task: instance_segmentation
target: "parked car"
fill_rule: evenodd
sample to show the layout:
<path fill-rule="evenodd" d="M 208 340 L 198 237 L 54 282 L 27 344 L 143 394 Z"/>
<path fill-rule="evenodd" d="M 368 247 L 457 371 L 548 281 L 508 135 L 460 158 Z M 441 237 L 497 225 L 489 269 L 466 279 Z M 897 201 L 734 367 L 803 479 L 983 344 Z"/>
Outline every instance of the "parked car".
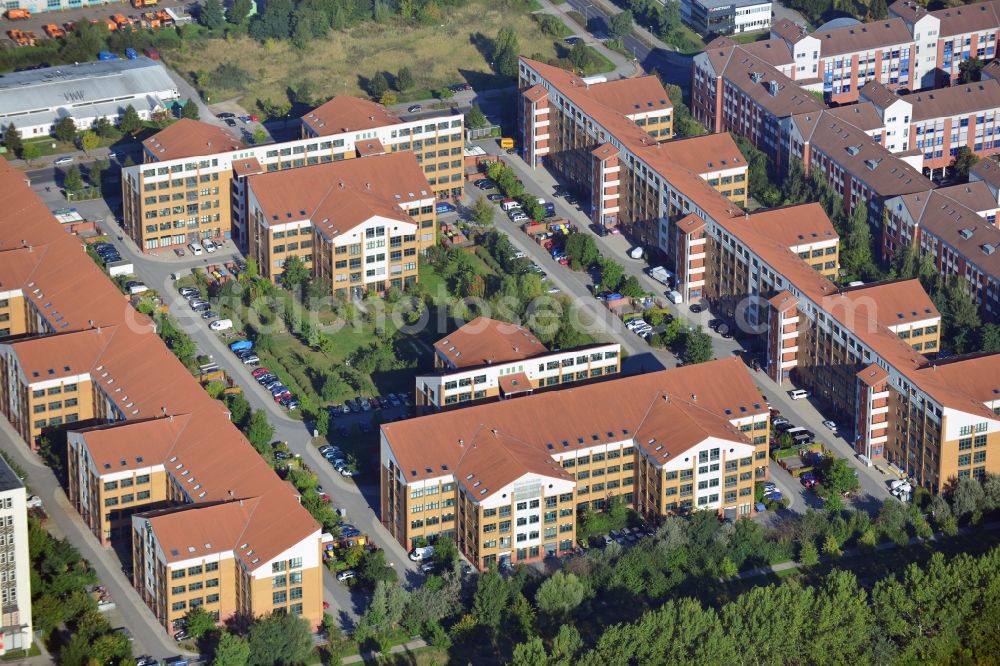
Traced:
<path fill-rule="evenodd" d="M 179 292 L 183 297 L 188 298 L 196 296 L 200 294 L 199 290 L 192 287 L 183 287 L 179 289 Z"/>
<path fill-rule="evenodd" d="M 489 179 L 483 179 L 475 182 L 475 186 L 481 190 L 485 191 L 488 190 L 496 189 L 496 183 Z"/>
<path fill-rule="evenodd" d="M 438 202 L 435 207 L 435 212 L 439 214 L 454 213 L 457 209 L 453 204 L 446 202 Z"/>
<path fill-rule="evenodd" d="M 227 318 L 228 319 L 221 319 L 214 321 L 209 324 L 209 328 L 214 331 L 219 331 L 228 330 L 233 328 L 233 324 L 232 320 Z"/>
<path fill-rule="evenodd" d="M 803 389 L 793 389 L 788 392 L 789 396 L 792 400 L 797 400 L 807 398 L 810 396 L 809 392 Z"/>
<path fill-rule="evenodd" d="M 61 166 L 71 164 L 74 160 L 74 158 L 70 156 L 65 156 L 54 160 L 53 164 L 57 166 Z"/>
<path fill-rule="evenodd" d="M 343 582 L 355 578 L 355 572 L 349 568 L 338 573 L 337 576 L 338 581 Z"/>
<path fill-rule="evenodd" d="M 488 201 L 495 202 L 499 202 L 504 199 L 504 195 L 497 193 L 491 193 L 486 196 Z"/>
<path fill-rule="evenodd" d="M 835 434 L 836 434 L 838 430 L 837 425 L 834 421 L 830 420 L 825 420 L 821 423 Z"/>
<path fill-rule="evenodd" d="M 412 105 L 406 110 L 410 113 L 414 113 L 418 112 L 422 110 L 422 106 L 418 104 L 414 104 L 416 105 Z"/>
<path fill-rule="evenodd" d="M 218 313 L 212 310 L 208 310 L 201 313 L 202 318 L 207 320 L 214 319 L 218 317 Z"/>

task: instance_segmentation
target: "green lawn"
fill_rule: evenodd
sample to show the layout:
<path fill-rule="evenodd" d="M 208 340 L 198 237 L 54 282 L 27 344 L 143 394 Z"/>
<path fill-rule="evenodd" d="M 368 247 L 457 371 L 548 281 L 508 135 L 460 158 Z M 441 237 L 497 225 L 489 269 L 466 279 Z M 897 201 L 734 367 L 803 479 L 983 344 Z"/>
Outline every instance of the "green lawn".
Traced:
<path fill-rule="evenodd" d="M 768 39 L 770 35 L 769 30 L 760 30 L 762 31 L 747 32 L 735 34 L 730 36 L 736 43 L 747 44 Z"/>

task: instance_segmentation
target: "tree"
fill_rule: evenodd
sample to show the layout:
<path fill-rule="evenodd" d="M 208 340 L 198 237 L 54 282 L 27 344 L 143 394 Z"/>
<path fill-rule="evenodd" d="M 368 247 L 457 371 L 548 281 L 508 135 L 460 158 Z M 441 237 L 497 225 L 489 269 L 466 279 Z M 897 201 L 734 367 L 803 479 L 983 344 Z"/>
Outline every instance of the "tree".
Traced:
<path fill-rule="evenodd" d="M 822 472 L 822 479 L 821 492 L 824 497 L 839 496 L 846 492 L 856 491 L 860 484 L 856 473 L 844 458 L 827 456 L 820 465 Z"/>
<path fill-rule="evenodd" d="M 517 75 L 519 48 L 517 35 L 513 28 L 505 25 L 499 32 L 494 44 L 494 55 L 493 66 L 495 71 L 501 75 L 513 77 Z"/>
<path fill-rule="evenodd" d="M 233 394 L 227 397 L 227 401 L 230 411 L 230 417 L 232 422 L 238 427 L 242 429 L 247 423 L 250 416 L 251 407 L 245 397 L 241 394 Z"/>
<path fill-rule="evenodd" d="M 617 290 L 621 283 L 624 276 L 624 268 L 616 262 L 606 258 L 601 260 L 601 273 L 600 288 L 605 291 L 613 291 Z"/>
<path fill-rule="evenodd" d="M 553 666 L 568 666 L 574 662 L 574 658 L 584 645 L 579 631 L 573 624 L 567 623 L 560 626 L 559 632 L 552 641 L 551 656 Z"/>
<path fill-rule="evenodd" d="M 266 413 L 262 410 L 258 410 L 253 412 L 244 431 L 245 436 L 258 452 L 262 455 L 269 451 L 270 443 L 274 436 L 274 428 L 267 418 Z"/>
<path fill-rule="evenodd" d="M 984 67 L 984 62 L 976 56 L 963 61 L 959 65 L 961 83 L 968 83 L 980 81 L 982 76 L 982 71 Z"/>
<path fill-rule="evenodd" d="M 53 135 L 60 141 L 67 143 L 73 143 L 77 135 L 77 130 L 75 122 L 71 116 L 65 116 L 58 121 L 53 127 Z"/>
<path fill-rule="evenodd" d="M 183 106 L 181 110 L 181 117 L 187 119 L 196 120 L 200 120 L 200 113 L 197 105 L 193 100 L 189 99 Z"/>
<path fill-rule="evenodd" d="M 73 164 L 66 173 L 64 179 L 64 187 L 67 191 L 72 193 L 79 192 L 83 187 L 83 182 L 79 165 Z"/>
<path fill-rule="evenodd" d="M 396 79 L 396 87 L 401 93 L 413 87 L 414 83 L 412 75 L 408 67 L 404 66 L 397 72 Z"/>
<path fill-rule="evenodd" d="M 982 486 L 978 480 L 968 478 L 958 479 L 952 494 L 952 508 L 957 518 L 975 517 L 982 511 L 985 501 L 985 495 Z"/>
<path fill-rule="evenodd" d="M 10 153 L 17 155 L 21 155 L 23 144 L 22 138 L 20 132 L 16 127 L 14 123 L 9 123 L 4 131 L 3 138 L 3 143 Z"/>
<path fill-rule="evenodd" d="M 636 276 L 630 275 L 622 283 L 619 288 L 620 293 L 627 298 L 641 298 L 646 292 Z"/>
<path fill-rule="evenodd" d="M 565 251 L 571 262 L 575 270 L 588 269 L 600 260 L 601 256 L 594 239 L 590 234 L 574 233 L 568 236 L 565 243 Z"/>
<path fill-rule="evenodd" d="M 113 124 L 109 121 L 107 117 L 102 116 L 94 123 L 94 130 L 100 138 L 110 138 L 116 135 L 117 133 Z"/>
<path fill-rule="evenodd" d="M 279 664 L 302 664 L 307 663 L 312 652 L 313 644 L 310 628 L 306 620 L 298 616 L 285 613 L 272 613 L 255 622 L 250 628 L 248 642 L 250 653 L 249 666 L 273 666 Z"/>
<path fill-rule="evenodd" d="M 217 0 L 205 0 L 201 7 L 198 19 L 200 24 L 212 31 L 217 30 L 222 27 L 225 21 L 222 4 Z"/>
<path fill-rule="evenodd" d="M 389 90 L 389 85 L 386 76 L 382 71 L 377 71 L 369 82 L 368 91 L 373 99 L 378 100 Z"/>
<path fill-rule="evenodd" d="M 478 104 L 474 104 L 470 110 L 465 116 L 465 125 L 469 128 L 483 128 L 488 125 L 488 121 Z"/>
<path fill-rule="evenodd" d="M 391 106 L 397 103 L 397 98 L 395 93 L 391 90 L 387 90 L 382 93 L 378 101 L 381 105 L 386 107 Z"/>
<path fill-rule="evenodd" d="M 309 278 L 309 270 L 305 265 L 301 257 L 293 255 L 285 260 L 282 273 L 280 277 L 282 286 L 290 291 L 295 292 L 302 290 Z"/>
<path fill-rule="evenodd" d="M 221 633 L 218 643 L 215 648 L 213 659 L 211 663 L 212 666 L 247 666 L 250 658 L 250 646 L 247 640 L 241 636 L 225 631 Z"/>
<path fill-rule="evenodd" d="M 143 124 L 136 110 L 132 105 L 128 105 L 125 109 L 119 123 L 119 129 L 123 134 L 131 135 L 142 129 Z"/>
<path fill-rule="evenodd" d="M 270 38 L 277 39 L 287 39 L 291 33 L 291 19 L 294 9 L 292 0 L 270 0 L 266 5 L 263 13 L 256 15 L 251 22 L 249 32 L 251 37 L 260 41 Z"/>
<path fill-rule="evenodd" d="M 495 637 L 499 629 L 502 617 L 510 598 L 510 592 L 505 581 L 494 568 L 479 577 L 476 590 L 474 595 L 472 612 L 479 624 L 485 627 L 489 630 L 491 637 Z"/>
<path fill-rule="evenodd" d="M 357 569 L 357 576 L 359 580 L 374 587 L 379 581 L 390 582 L 394 582 L 397 577 L 396 571 L 385 561 L 385 554 L 382 549 L 371 551 L 366 551 L 359 562 Z"/>
<path fill-rule="evenodd" d="M 315 428 L 321 437 L 325 437 L 328 435 L 330 427 L 330 412 L 324 408 L 320 408 L 316 414 L 315 419 Z"/>
<path fill-rule="evenodd" d="M 537 592 L 535 600 L 539 610 L 558 620 L 562 620 L 570 614 L 581 604 L 587 593 L 587 584 L 572 573 L 565 573 L 561 570 L 556 572 L 542 583 Z"/>
<path fill-rule="evenodd" d="M 252 7 L 251 0 L 234 0 L 226 12 L 226 20 L 233 25 L 243 25 L 246 21 L 248 15 Z"/>
<path fill-rule="evenodd" d="M 534 637 L 526 641 L 515 646 L 511 662 L 511 666 L 546 666 L 548 661 L 543 641 L 538 637 Z"/>
<path fill-rule="evenodd" d="M 632 32 L 634 21 L 632 12 L 629 10 L 625 10 L 611 17 L 608 26 L 609 35 L 615 39 L 622 39 Z"/>
<path fill-rule="evenodd" d="M 444 569 L 450 568 L 459 558 L 458 548 L 453 539 L 446 537 L 440 537 L 434 541 L 433 550 L 433 561 L 439 568 Z"/>
<path fill-rule="evenodd" d="M 99 137 L 93 130 L 87 130 L 82 132 L 81 132 L 78 138 L 78 142 L 80 147 L 84 152 L 90 154 L 88 153 L 99 145 Z"/>
<path fill-rule="evenodd" d="M 185 628 L 192 637 L 196 638 L 200 638 L 216 627 L 216 623 L 213 617 L 201 607 L 197 607 L 188 611 L 185 617 Z"/>
<path fill-rule="evenodd" d="M 689 330 L 684 336 L 684 342 L 683 359 L 685 364 L 689 365 L 707 362 L 714 357 L 714 353 L 711 338 L 700 326 L 693 330 Z"/>
<path fill-rule="evenodd" d="M 254 129 L 251 136 L 251 140 L 254 145 L 259 145 L 263 143 L 268 140 L 268 135 L 265 129 L 259 126 Z"/>
<path fill-rule="evenodd" d="M 868 221 L 868 212 L 865 200 L 861 198 L 857 202 L 850 218 L 847 237 L 841 256 L 841 260 L 849 275 L 857 279 L 863 279 L 877 272 L 873 258 L 871 230 Z"/>
<path fill-rule="evenodd" d="M 88 179 L 93 187 L 101 188 L 103 174 L 107 167 L 107 162 L 100 160 L 93 163 L 90 167 L 88 173 Z"/>
<path fill-rule="evenodd" d="M 963 353 L 969 349 L 975 340 L 980 324 L 979 311 L 967 288 L 968 283 L 963 276 L 953 275 L 947 278 L 943 289 L 939 289 L 932 295 L 932 299 L 942 316 L 943 328 L 947 338 L 950 339 L 955 352 Z"/>
<path fill-rule="evenodd" d="M 961 146 L 958 151 L 953 160 L 951 166 L 954 175 L 963 180 L 968 180 L 970 169 L 979 161 L 979 157 L 967 146 Z"/>
<path fill-rule="evenodd" d="M 482 226 L 492 226 L 495 219 L 495 208 L 484 196 L 480 195 L 472 207 L 472 219 L 478 224 Z"/>
<path fill-rule="evenodd" d="M 809 567 L 814 566 L 819 563 L 819 556 L 815 545 L 810 539 L 801 543 L 799 547 L 799 561 L 802 566 Z"/>
<path fill-rule="evenodd" d="M 35 143 L 25 143 L 21 151 L 21 157 L 30 165 L 33 161 L 38 159 L 41 155 L 41 148 Z"/>

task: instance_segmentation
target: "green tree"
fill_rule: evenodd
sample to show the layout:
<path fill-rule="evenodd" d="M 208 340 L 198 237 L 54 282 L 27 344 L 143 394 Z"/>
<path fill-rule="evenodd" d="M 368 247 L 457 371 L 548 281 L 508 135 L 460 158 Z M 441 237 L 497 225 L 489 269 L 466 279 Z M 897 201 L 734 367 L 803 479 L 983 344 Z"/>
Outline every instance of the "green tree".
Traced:
<path fill-rule="evenodd" d="M 102 183 L 103 175 L 108 165 L 106 161 L 98 160 L 91 165 L 88 171 L 88 179 L 92 186 L 100 188 Z"/>
<path fill-rule="evenodd" d="M 535 600 L 539 610 L 557 620 L 563 619 L 573 612 L 582 602 L 586 596 L 588 589 L 587 584 L 573 573 L 565 573 L 561 570 L 556 572 L 542 583 L 537 592 Z"/>
<path fill-rule="evenodd" d="M 77 135 L 77 129 L 74 119 L 70 116 L 65 116 L 54 124 L 52 132 L 55 137 L 60 141 L 67 143 L 73 143 Z"/>
<path fill-rule="evenodd" d="M 951 500 L 954 513 L 958 518 L 965 518 L 974 517 L 982 511 L 985 503 L 985 494 L 979 480 L 964 478 L 958 480 L 954 487 Z"/>
<path fill-rule="evenodd" d="M 217 0 L 205 0 L 201 7 L 198 18 L 199 23 L 212 31 L 217 30 L 222 27 L 225 21 L 222 4 Z"/>
<path fill-rule="evenodd" d="M 126 135 L 132 135 L 142 129 L 143 124 L 136 110 L 132 105 L 127 105 L 119 123 L 119 130 Z"/>
<path fill-rule="evenodd" d="M 414 81 L 411 73 L 408 67 L 404 66 L 398 70 L 396 77 L 396 87 L 401 93 L 413 87 Z"/>
<path fill-rule="evenodd" d="M 850 276 L 856 279 L 864 279 L 869 276 L 877 273 L 872 252 L 872 239 L 870 227 L 868 220 L 868 210 L 864 199 L 859 199 L 850 217 L 847 237 L 841 256 L 841 261 Z"/>
<path fill-rule="evenodd" d="M 103 116 L 98 118 L 94 125 L 94 130 L 100 138 L 111 138 L 117 135 L 117 132 L 114 126 L 106 117 Z"/>
<path fill-rule="evenodd" d="M 389 85 L 385 74 L 381 71 L 377 71 L 369 81 L 368 92 L 373 99 L 378 100 L 387 92 L 389 91 Z"/>
<path fill-rule="evenodd" d="M 976 56 L 963 61 L 959 63 L 960 77 L 960 83 L 968 83 L 980 81 L 982 77 L 982 71 L 984 67 L 984 62 Z"/>
<path fill-rule="evenodd" d="M 967 146 L 961 146 L 952 161 L 951 166 L 953 175 L 963 180 L 968 180 L 970 169 L 979 161 L 979 157 Z"/>
<path fill-rule="evenodd" d="M 584 645 L 579 631 L 573 624 L 567 623 L 561 625 L 559 631 L 552 641 L 551 654 L 551 660 L 552 666 L 569 666 L 574 663 L 574 659 Z"/>
<path fill-rule="evenodd" d="M 255 145 L 259 145 L 267 141 L 269 137 L 266 131 L 262 127 L 258 126 L 253 130 L 251 137 L 251 142 Z"/>
<path fill-rule="evenodd" d="M 682 89 L 675 84 L 666 84 L 664 87 L 673 106 L 674 121 L 673 126 L 673 133 L 675 137 L 687 137 L 705 134 L 707 130 L 691 116 L 689 108 L 685 102 Z M 676 3 L 667 3 L 672 7 Z"/>
<path fill-rule="evenodd" d="M 968 290 L 967 283 L 963 276 L 953 275 L 945 279 L 944 288 L 932 292 L 932 299 L 941 314 L 945 339 L 949 339 L 954 351 L 958 353 L 969 351 L 976 338 L 981 323 L 977 307 Z"/>
<path fill-rule="evenodd" d="M 215 648 L 211 666 L 247 666 L 250 658 L 250 646 L 247 640 L 241 636 L 223 630 Z"/>
<path fill-rule="evenodd" d="M 267 418 L 266 413 L 262 410 L 257 410 L 252 413 L 244 431 L 245 436 L 257 451 L 262 455 L 269 452 L 270 448 L 270 443 L 274 436 L 274 428 Z"/>
<path fill-rule="evenodd" d="M 282 286 L 290 291 L 297 292 L 301 295 L 301 290 L 303 290 L 310 276 L 309 271 L 300 257 L 292 255 L 285 260 L 282 272 L 280 278 Z"/>
<path fill-rule="evenodd" d="M 358 564 L 357 571 L 357 576 L 359 580 L 369 585 L 374 586 L 380 581 L 389 582 L 394 582 L 397 577 L 396 571 L 385 561 L 385 554 L 383 550 L 375 550 L 365 552 Z"/>
<path fill-rule="evenodd" d="M 253 17 L 250 24 L 249 33 L 252 38 L 263 41 L 269 38 L 278 39 L 287 39 L 291 33 L 291 20 L 294 8 L 292 0 L 270 0 L 266 4 L 263 12 Z"/>
<path fill-rule="evenodd" d="M 83 187 L 83 181 L 80 169 L 78 165 L 74 164 L 67 171 L 64 178 L 64 187 L 67 191 L 72 193 L 79 192 Z"/>
<path fill-rule="evenodd" d="M 4 130 L 3 139 L 3 143 L 10 153 L 20 156 L 23 148 L 23 143 L 20 131 L 16 128 L 15 124 L 11 121 Z"/>
<path fill-rule="evenodd" d="M 473 104 L 469 112 L 465 113 L 465 123 L 466 127 L 475 129 L 486 127 L 488 124 L 488 120 L 481 110 L 478 104 Z"/>
<path fill-rule="evenodd" d="M 317 412 L 315 418 L 315 428 L 321 437 L 325 437 L 329 434 L 331 420 L 330 413 L 326 408 L 320 408 Z"/>
<path fill-rule="evenodd" d="M 799 544 L 799 562 L 802 566 L 809 567 L 814 566 L 819 563 L 819 555 L 815 545 L 811 540 L 807 540 Z"/>
<path fill-rule="evenodd" d="M 613 292 L 618 289 L 621 284 L 624 277 L 624 268 L 619 264 L 613 260 L 605 258 L 600 261 L 601 273 L 600 288 L 605 291 L 609 291 Z"/>
<path fill-rule="evenodd" d="M 492 226 L 494 223 L 496 209 L 484 196 L 480 195 L 472 207 L 472 219 L 478 224 L 482 226 Z"/>
<path fill-rule="evenodd" d="M 448 569 L 459 559 L 459 552 L 454 540 L 448 537 L 440 537 L 434 541 L 433 550 L 433 560 L 436 565 L 442 569 Z"/>
<path fill-rule="evenodd" d="M 832 456 L 827 456 L 821 463 L 822 478 L 821 493 L 824 497 L 839 496 L 846 492 L 856 491 L 860 485 L 856 472 L 848 463 L 846 459 Z"/>
<path fill-rule="evenodd" d="M 187 119 L 196 120 L 200 120 L 200 113 L 197 105 L 194 100 L 189 99 L 183 106 L 181 110 L 181 117 Z"/>
<path fill-rule="evenodd" d="M 693 330 L 688 330 L 684 336 L 684 342 L 683 359 L 685 364 L 688 365 L 703 363 L 713 359 L 714 355 L 711 338 L 700 326 Z"/>
<path fill-rule="evenodd" d="M 185 627 L 190 635 L 196 638 L 200 638 L 216 628 L 216 620 L 206 611 L 199 606 L 188 611 L 185 617 Z"/>
<path fill-rule="evenodd" d="M 504 76 L 512 77 L 517 75 L 519 44 L 516 31 L 508 26 L 504 26 L 500 30 L 494 44 L 494 55 L 493 66 L 495 71 Z"/>
<path fill-rule="evenodd" d="M 888 15 L 888 10 L 886 0 L 872 0 L 869 9 L 868 19 L 872 21 L 885 20 Z"/>
<path fill-rule="evenodd" d="M 236 426 L 242 429 L 247 423 L 250 416 L 251 408 L 247 400 L 242 394 L 233 394 L 227 397 L 227 403 L 229 407 L 231 420 Z"/>
<path fill-rule="evenodd" d="M 620 293 L 627 298 L 640 298 L 647 292 L 642 286 L 637 277 L 630 275 L 623 281 L 619 288 Z"/>
<path fill-rule="evenodd" d="M 272 613 L 255 622 L 249 630 L 248 643 L 250 650 L 249 666 L 266 666 L 304 664 L 308 662 L 313 649 L 312 635 L 307 620 L 298 616 L 285 613 Z"/>
<path fill-rule="evenodd" d="M 23 147 L 21 151 L 21 156 L 27 164 L 31 164 L 41 156 L 41 150 L 37 143 L 32 143 L 24 143 Z"/>
<path fill-rule="evenodd" d="M 546 666 L 548 659 L 543 641 L 538 637 L 534 637 L 526 641 L 515 646 L 511 662 L 511 666 Z"/>
<path fill-rule="evenodd" d="M 226 12 L 226 20 L 233 25 L 241 25 L 245 24 L 248 15 L 252 7 L 252 0 L 233 0 Z"/>
<path fill-rule="evenodd" d="M 631 34 L 634 24 L 633 13 L 629 10 L 625 10 L 611 17 L 608 23 L 608 31 L 611 37 L 617 39 L 621 39 Z"/>
<path fill-rule="evenodd" d="M 479 624 L 486 628 L 490 633 L 491 637 L 495 638 L 499 629 L 504 612 L 510 599 L 510 592 L 505 581 L 494 568 L 479 577 L 476 590 L 474 595 L 472 612 Z"/>
<path fill-rule="evenodd" d="M 99 137 L 94 131 L 86 130 L 79 134 L 78 141 L 79 146 L 85 153 L 90 154 L 88 153 L 99 145 Z"/>

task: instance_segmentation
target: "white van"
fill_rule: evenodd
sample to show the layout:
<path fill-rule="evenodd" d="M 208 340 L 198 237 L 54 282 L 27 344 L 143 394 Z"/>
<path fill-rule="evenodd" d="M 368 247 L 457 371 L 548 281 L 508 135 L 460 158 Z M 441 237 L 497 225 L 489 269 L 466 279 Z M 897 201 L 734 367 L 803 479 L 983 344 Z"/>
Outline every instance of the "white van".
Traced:
<path fill-rule="evenodd" d="M 857 454 L 856 457 L 861 463 L 870 468 L 874 465 L 871 460 L 866 456 L 862 454 Z"/>
<path fill-rule="evenodd" d="M 233 328 L 233 323 L 231 319 L 221 319 L 211 322 L 209 326 L 211 330 L 215 331 L 219 331 L 228 330 Z"/>
<path fill-rule="evenodd" d="M 792 400 L 796 400 L 803 399 L 809 397 L 809 392 L 803 389 L 795 389 L 790 391 L 789 390 L 789 395 Z"/>
<path fill-rule="evenodd" d="M 671 291 L 667 293 L 667 298 L 674 304 L 681 304 L 683 300 L 682 295 L 677 291 Z"/>
<path fill-rule="evenodd" d="M 505 199 L 501 204 L 501 209 L 506 212 L 512 210 L 516 208 L 521 208 L 520 203 L 515 200 L 511 199 Z"/>
<path fill-rule="evenodd" d="M 417 547 L 410 551 L 409 556 L 409 560 L 417 562 L 427 560 L 433 556 L 434 550 L 432 546 Z"/>
<path fill-rule="evenodd" d="M 128 288 L 130 295 L 134 295 L 145 292 L 149 290 L 145 284 L 138 282 L 139 283 L 131 284 Z"/>
<path fill-rule="evenodd" d="M 203 253 L 203 249 L 199 242 L 191 242 L 188 247 L 194 256 L 199 256 Z"/>

